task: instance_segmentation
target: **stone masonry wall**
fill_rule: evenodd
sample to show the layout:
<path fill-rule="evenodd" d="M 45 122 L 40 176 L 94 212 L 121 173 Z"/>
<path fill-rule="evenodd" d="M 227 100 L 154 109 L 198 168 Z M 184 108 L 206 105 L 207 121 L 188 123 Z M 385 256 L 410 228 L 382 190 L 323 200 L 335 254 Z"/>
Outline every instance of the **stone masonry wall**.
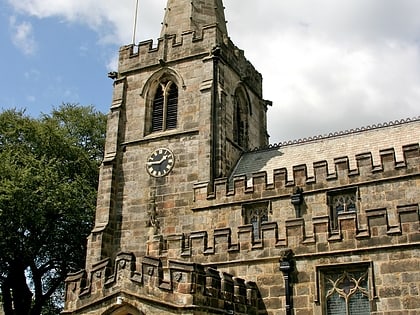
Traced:
<path fill-rule="evenodd" d="M 70 275 L 66 280 L 66 302 L 64 314 L 69 314 L 73 308 L 84 314 L 109 314 L 112 310 L 120 307 L 133 308 L 136 314 L 154 314 L 158 313 L 170 314 L 257 314 L 259 295 L 256 284 L 217 270 L 212 268 L 206 268 L 200 264 L 170 261 L 165 271 L 160 259 L 146 256 L 141 259 L 140 268 L 136 268 L 135 256 L 129 253 L 118 253 L 113 268 L 108 258 L 96 264 L 89 273 L 81 272 Z"/>
<path fill-rule="evenodd" d="M 420 268 L 417 249 L 420 243 L 419 223 L 420 183 L 419 144 L 404 147 L 404 163 L 397 164 L 391 151 L 383 150 L 380 171 L 368 155 L 358 156 L 358 171 L 350 174 L 346 159 L 337 160 L 336 173 L 332 174 L 327 171 L 327 164 L 315 166 L 315 181 L 307 181 L 303 167 L 294 168 L 293 182 L 288 181 L 285 173 L 278 172 L 272 185 L 267 184 L 265 174 L 256 174 L 253 179 L 253 186 L 247 186 L 247 178 L 239 178 L 235 181 L 234 190 L 229 190 L 227 181 L 216 182 L 216 189 L 209 195 L 205 184 L 195 185 L 195 206 L 189 218 L 182 220 L 186 224 L 181 230 L 189 232 L 170 235 L 149 241 L 148 253 L 154 256 L 167 257 L 181 257 L 210 266 L 216 266 L 221 270 L 244 277 L 257 283 L 263 295 L 263 300 L 269 314 L 282 314 L 284 310 L 284 297 L 270 292 L 284 293 L 282 276 L 278 269 L 280 259 L 285 249 L 293 250 L 297 276 L 294 286 L 295 308 L 299 314 L 322 314 L 321 305 L 316 302 L 316 268 L 320 266 L 367 262 L 371 263 L 372 281 L 370 285 L 375 287 L 376 297 L 371 292 L 372 314 L 382 315 L 399 314 L 416 314 L 420 300 L 418 292 L 420 285 L 418 275 Z M 338 216 L 338 230 L 332 231 L 326 194 L 331 190 L 348 187 L 359 187 L 358 213 L 345 213 Z M 252 226 L 243 224 L 242 205 L 268 201 L 270 206 L 269 221 L 261 225 L 262 233 L 261 241 L 253 239 Z M 303 202 L 299 217 L 291 202 L 291 197 L 297 185 L 303 189 Z"/>
<path fill-rule="evenodd" d="M 234 190 L 230 190 L 227 180 L 217 182 L 213 191 L 204 183 L 194 185 L 194 196 L 180 195 L 164 207 L 175 212 L 158 212 L 156 218 L 160 223 L 161 233 L 149 236 L 146 253 L 149 257 L 160 257 L 163 275 L 170 271 L 170 260 L 174 259 L 197 263 L 205 267 L 217 267 L 221 271 L 257 284 L 262 303 L 260 309 L 268 314 L 283 314 L 285 307 L 285 289 L 282 274 L 279 270 L 279 261 L 283 259 L 285 251 L 292 251 L 295 264 L 293 284 L 294 308 L 297 314 L 322 314 L 322 288 L 318 276 L 318 269 L 327 266 L 338 266 L 367 263 L 369 272 L 369 292 L 372 315 L 416 314 L 420 300 L 419 295 L 419 258 L 418 247 L 420 243 L 419 222 L 420 162 L 419 145 L 404 146 L 404 163 L 396 163 L 394 154 L 387 150 L 382 151 L 380 171 L 368 155 L 358 156 L 358 171 L 351 173 L 346 159 L 336 160 L 336 174 L 329 173 L 325 164 L 315 165 L 315 178 L 308 181 L 304 167 L 294 167 L 293 182 L 287 179 L 286 173 L 280 171 L 275 175 L 273 184 L 267 184 L 265 174 L 255 174 L 252 187 L 248 186 L 246 177 L 235 179 Z M 356 213 L 344 213 L 338 216 L 338 230 L 332 230 L 327 201 L 327 195 L 330 190 L 347 187 L 358 187 L 359 199 Z M 243 205 L 267 201 L 269 206 L 268 221 L 261 224 L 261 239 L 254 239 L 251 225 L 244 224 Z M 297 186 L 303 189 L 303 201 L 299 213 L 290 202 Z M 128 242 L 123 245 L 134 253 L 143 245 L 133 238 L 134 242 Z M 160 288 L 153 291 L 154 299 L 161 300 Z M 141 261 L 134 263 L 134 270 L 143 270 Z M 165 199 L 165 191 L 161 191 L 162 203 Z M 183 199 L 186 203 L 175 205 Z M 78 284 L 83 281 L 74 279 Z"/>
<path fill-rule="evenodd" d="M 417 313 L 419 302 L 419 259 L 418 248 L 420 244 L 419 221 L 420 163 L 419 144 L 402 146 L 403 160 L 397 161 L 392 149 L 380 150 L 380 164 L 373 162 L 371 154 L 356 155 L 357 168 L 351 168 L 346 158 L 335 159 L 334 174 L 325 162 L 314 162 L 314 176 L 308 177 L 305 166 L 295 166 L 291 178 L 284 169 L 274 170 L 273 183 L 267 183 L 267 177 L 265 173 L 254 174 L 251 187 L 245 177 L 237 177 L 231 187 L 227 178 L 217 181 L 213 189 L 208 189 L 208 183 L 204 182 L 189 186 L 179 185 L 176 176 L 185 176 L 190 165 L 185 163 L 185 171 L 176 171 L 168 177 L 148 180 L 144 185 L 153 188 L 154 195 L 142 195 L 143 184 L 136 179 L 134 168 L 141 167 L 139 149 L 147 148 L 148 142 L 139 146 L 135 143 L 126 145 L 121 173 L 132 176 L 121 179 L 120 196 L 127 196 L 126 189 L 132 189 L 129 194 L 133 199 L 122 198 L 120 202 L 125 212 L 120 228 L 122 234 L 120 250 L 134 253 L 134 257 L 158 257 L 162 262 L 162 272 L 167 275 L 171 259 L 180 260 L 186 263 L 200 263 L 204 268 L 212 267 L 232 275 L 256 283 L 262 300 L 261 309 L 269 314 L 283 314 L 285 306 L 283 274 L 279 271 L 279 262 L 284 256 L 285 251 L 292 251 L 296 269 L 293 282 L 294 308 L 298 314 L 322 314 L 322 287 L 318 278 L 318 269 L 327 266 L 342 266 L 346 264 L 369 264 L 369 290 L 372 314 L 378 315 L 405 314 L 411 315 Z M 337 230 L 332 229 L 327 195 L 331 190 L 354 188 L 358 190 L 357 212 L 339 214 Z M 244 206 L 262 202 L 268 204 L 268 221 L 261 224 L 261 239 L 255 239 L 251 225 L 245 224 L 243 214 Z M 303 190 L 303 201 L 298 210 L 290 201 L 298 186 Z M 140 259 L 134 262 L 134 270 L 142 270 L 142 263 Z M 169 143 L 175 147 L 178 141 L 175 136 Z M 150 201 L 135 200 L 137 195 Z M 180 144 L 179 151 L 175 151 L 178 156 L 184 148 Z M 146 224 L 152 218 L 156 226 Z M 194 137 L 189 136 L 188 141 L 192 145 Z M 161 299 L 157 293 L 153 297 L 157 300 Z"/>

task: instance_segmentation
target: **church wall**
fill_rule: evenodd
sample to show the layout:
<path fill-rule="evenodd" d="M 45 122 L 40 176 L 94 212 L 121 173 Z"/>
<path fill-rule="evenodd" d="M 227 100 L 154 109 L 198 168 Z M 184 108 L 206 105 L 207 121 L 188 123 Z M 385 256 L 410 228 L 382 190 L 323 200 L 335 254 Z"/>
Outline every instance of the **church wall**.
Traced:
<path fill-rule="evenodd" d="M 133 75 L 127 76 L 126 90 L 127 100 L 125 104 L 125 129 L 123 143 L 128 142 L 128 143 L 143 140 L 148 140 L 149 142 L 163 140 L 159 136 L 176 134 L 180 132 L 195 131 L 208 131 L 210 123 L 209 118 L 210 106 L 208 103 L 210 96 L 209 91 L 199 89 L 205 81 L 211 81 L 211 63 L 203 62 L 202 58 L 192 61 L 190 59 L 188 63 L 180 63 L 173 66 L 169 63 L 163 67 L 158 67 Z M 145 122 L 149 121 L 146 111 L 150 108 L 153 97 L 153 81 L 159 80 L 163 76 L 168 74 L 171 79 L 174 77 L 178 84 L 179 95 L 178 102 L 178 123 L 176 129 L 164 132 L 150 133 Z M 154 75 L 154 79 L 150 79 L 150 75 Z M 201 69 L 199 71 L 192 69 Z"/>
<path fill-rule="evenodd" d="M 296 262 L 296 271 L 292 274 L 293 306 L 295 314 L 314 315 L 322 315 L 324 304 L 321 300 L 324 293 L 321 279 L 317 278 L 317 269 L 338 266 L 348 266 L 353 264 L 357 266 L 361 263 L 367 264 L 369 273 L 369 292 L 371 300 L 371 314 L 375 315 L 408 314 L 416 314 L 419 301 L 418 290 L 420 283 L 419 279 L 420 275 L 418 259 L 420 255 L 412 248 L 395 250 L 385 251 L 363 251 L 354 255 L 347 253 L 324 256 L 312 255 L 296 255 L 294 258 Z M 272 262 L 265 262 L 257 259 L 253 261 L 244 261 L 240 264 L 233 264 L 225 267 L 221 263 L 219 269 L 234 274 L 247 274 L 246 278 L 256 282 L 260 290 L 267 313 L 281 315 L 285 313 L 285 291 L 283 275 L 279 270 L 279 262 L 273 259 Z"/>
<path fill-rule="evenodd" d="M 196 185 L 194 216 L 205 218 L 204 224 L 208 229 L 200 225 L 187 236 L 188 241 L 181 244 L 175 240 L 168 242 L 167 252 L 151 252 L 172 257 L 184 257 L 209 266 L 217 266 L 221 270 L 243 277 L 258 284 L 269 314 L 282 314 L 284 305 L 284 295 L 273 297 L 268 292 L 284 291 L 281 273 L 278 268 L 283 249 L 293 249 L 297 272 L 294 286 L 295 310 L 300 314 L 322 314 L 322 307 L 319 301 L 321 288 L 317 276 L 317 268 L 368 263 L 371 306 L 372 314 L 411 314 L 415 314 L 420 299 L 418 295 L 420 266 L 417 248 L 419 240 L 419 207 L 420 199 L 419 154 L 418 145 L 404 150 L 404 167 L 399 166 L 385 150 L 381 157 L 381 170 L 375 172 L 371 158 L 359 157 L 357 175 L 350 174 L 349 165 L 337 159 L 336 174 L 328 173 L 326 164 L 324 170 L 315 170 L 318 179 L 329 177 L 328 181 L 308 181 L 304 172 L 296 170 L 292 182 L 287 183 L 286 178 L 277 178 L 272 185 L 267 185 L 264 174 L 255 176 L 252 187 L 247 186 L 245 178 L 237 180 L 235 191 L 228 190 L 226 182 L 220 181 L 212 195 L 200 194 L 201 189 Z M 345 213 L 338 216 L 338 229 L 331 231 L 330 209 L 328 205 L 328 193 L 337 189 L 358 187 L 357 213 Z M 268 200 L 270 205 L 268 222 L 262 224 L 262 240 L 252 240 L 252 227 L 244 224 L 242 215 L 244 205 Z M 291 196 L 294 192 L 296 182 L 303 188 L 303 203 L 299 216 L 291 202 Z"/>
<path fill-rule="evenodd" d="M 208 206 L 194 207 L 181 222 L 181 230 L 192 232 L 186 234 L 190 239 L 191 247 L 175 242 L 168 243 L 168 256 L 174 258 L 181 256 L 183 251 L 200 263 L 254 259 L 254 254 L 260 257 L 269 257 L 280 254 L 282 248 L 293 248 L 296 254 L 305 253 L 329 252 L 340 250 L 363 248 L 386 244 L 395 245 L 402 243 L 410 244 L 410 239 L 399 234 L 413 233 L 411 237 L 415 240 L 415 226 L 418 222 L 417 214 L 419 199 L 418 193 L 420 185 L 419 174 L 414 178 L 402 178 L 381 184 L 377 182 L 369 183 L 353 183 L 350 187 L 359 186 L 358 211 L 339 214 L 337 229 L 332 231 L 329 207 L 327 203 L 327 193 L 342 186 L 329 186 L 322 190 L 314 191 L 305 190 L 301 216 L 296 215 L 296 210 L 291 203 L 292 188 L 282 188 L 283 193 L 278 193 L 280 189 L 270 197 L 262 197 L 264 191 L 260 192 L 256 186 L 242 202 L 235 196 L 226 196 L 224 203 L 212 204 L 211 199 Z M 268 222 L 261 224 L 262 240 L 252 240 L 252 227 L 244 223 L 243 211 L 245 206 L 263 202 L 269 202 Z M 382 201 L 370 202 L 374 195 Z M 411 223 L 404 228 L 407 220 Z M 264 249 L 261 253 L 257 249 Z M 197 193 L 195 198 L 199 198 Z"/>
<path fill-rule="evenodd" d="M 125 184 L 119 188 L 119 205 L 122 209 L 120 250 L 129 251 L 144 255 L 146 239 L 158 231 L 162 233 L 179 233 L 180 226 L 178 221 L 182 219 L 185 206 L 191 206 L 193 197 L 191 192 L 192 186 L 189 181 L 198 179 L 197 152 L 199 148 L 199 142 L 196 135 L 174 137 L 165 147 L 169 148 L 175 155 L 175 165 L 170 177 L 156 178 L 143 176 L 146 172 L 146 164 L 149 154 L 155 149 L 157 144 L 153 142 L 139 146 L 133 145 L 126 148 L 121 169 L 121 182 Z M 189 144 L 187 149 L 185 145 L 186 138 Z"/>

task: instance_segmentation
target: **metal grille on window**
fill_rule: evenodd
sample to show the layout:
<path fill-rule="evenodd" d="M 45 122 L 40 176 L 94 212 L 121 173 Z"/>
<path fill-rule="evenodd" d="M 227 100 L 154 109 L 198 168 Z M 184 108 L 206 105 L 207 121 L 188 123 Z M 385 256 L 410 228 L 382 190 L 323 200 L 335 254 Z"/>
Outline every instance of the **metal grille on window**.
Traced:
<path fill-rule="evenodd" d="M 328 315 L 366 315 L 370 314 L 370 308 L 368 282 L 368 270 L 350 272 L 346 271 L 336 272 L 328 272 L 324 273 L 325 305 L 325 313 Z"/>
<path fill-rule="evenodd" d="M 169 81 L 161 84 L 157 88 L 156 93 L 153 101 L 152 116 L 152 122 L 151 131 L 153 132 L 165 130 L 170 129 L 175 129 L 177 126 L 178 97 L 178 89 L 175 83 Z"/>

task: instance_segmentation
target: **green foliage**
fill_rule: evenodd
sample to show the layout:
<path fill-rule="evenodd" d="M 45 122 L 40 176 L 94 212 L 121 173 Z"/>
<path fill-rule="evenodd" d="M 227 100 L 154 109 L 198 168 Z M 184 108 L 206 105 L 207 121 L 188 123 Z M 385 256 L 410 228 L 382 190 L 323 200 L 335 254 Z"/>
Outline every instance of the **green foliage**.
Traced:
<path fill-rule="evenodd" d="M 41 314 L 43 307 L 48 304 L 55 291 L 59 288 L 68 273 L 83 268 L 84 262 L 86 237 L 90 231 L 94 213 L 98 180 L 98 167 L 103 156 L 106 117 L 92 108 L 69 104 L 65 104 L 38 119 L 28 117 L 23 111 L 9 110 L 0 113 L 0 282 L 3 302 L 6 315 L 12 312 L 12 304 L 17 314 Z"/>

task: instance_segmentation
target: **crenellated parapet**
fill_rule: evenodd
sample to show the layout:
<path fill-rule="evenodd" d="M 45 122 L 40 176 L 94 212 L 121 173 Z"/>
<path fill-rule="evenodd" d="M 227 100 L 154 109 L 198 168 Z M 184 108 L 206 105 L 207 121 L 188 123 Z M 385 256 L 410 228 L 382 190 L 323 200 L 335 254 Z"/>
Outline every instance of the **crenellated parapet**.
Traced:
<path fill-rule="evenodd" d="M 82 271 L 69 275 L 66 281 L 66 302 L 64 314 L 70 314 L 73 309 L 82 309 L 104 299 L 114 299 L 117 304 L 125 300 L 136 299 L 142 303 L 165 307 L 176 310 L 199 310 L 205 313 L 219 313 L 256 314 L 258 305 L 258 293 L 256 284 L 252 282 L 246 282 L 227 273 L 195 263 L 173 261 L 169 261 L 167 266 L 163 266 L 162 261 L 158 258 L 147 256 L 142 258 L 139 269 L 136 269 L 136 257 L 130 253 L 118 253 L 114 265 L 109 258 L 95 264 L 90 271 Z"/>
<path fill-rule="evenodd" d="M 261 236 L 256 239 L 252 224 L 243 225 L 233 228 L 229 227 L 217 229 L 210 231 L 195 231 L 185 234 L 170 235 L 166 237 L 157 236 L 148 243 L 148 254 L 164 257 L 182 257 L 186 259 L 192 258 L 196 261 L 202 263 L 218 263 L 253 260 L 257 258 L 282 258 L 290 248 L 297 255 L 322 255 L 350 251 L 354 253 L 365 250 L 398 246 L 420 246 L 420 227 L 419 204 L 413 204 L 401 205 L 394 209 L 379 208 L 366 210 L 363 214 L 351 213 L 343 213 L 338 215 L 338 224 L 336 228 L 331 225 L 330 216 L 317 216 L 307 220 L 302 217 L 286 219 L 282 224 L 274 221 L 261 223 Z M 396 220 L 391 219 L 395 212 L 397 216 Z"/>
<path fill-rule="evenodd" d="M 156 43 L 151 40 L 143 41 L 136 45 L 131 44 L 120 47 L 119 64 L 119 73 L 125 73 L 131 71 L 158 65 L 186 58 L 197 57 L 203 57 L 210 54 L 212 48 L 222 41 L 223 36 L 215 25 L 210 25 L 203 28 L 199 37 L 195 32 L 191 31 L 183 32 L 180 37 L 173 35 L 168 35 L 158 39 Z"/>
<path fill-rule="evenodd" d="M 418 246 L 420 242 L 419 218 L 420 190 L 420 153 L 419 142 L 400 147 L 402 158 L 396 158 L 395 148 L 383 149 L 379 151 L 379 158 L 373 159 L 373 153 L 363 153 L 350 157 L 338 157 L 333 159 L 334 163 L 332 168 L 326 160 L 312 163 L 313 175 L 308 172 L 309 165 L 297 165 L 292 167 L 292 175 L 287 167 L 275 169 L 269 177 L 265 171 L 253 173 L 251 177 L 240 175 L 233 178 L 215 180 L 213 188 L 207 183 L 197 183 L 194 188 L 194 205 L 192 212 L 196 215 L 212 216 L 214 224 L 223 228 L 196 231 L 186 234 L 171 235 L 162 240 L 162 244 L 156 239 L 149 243 L 149 253 L 171 257 L 193 257 L 194 261 L 204 262 L 209 260 L 217 262 L 226 261 L 251 260 L 255 258 L 255 251 L 262 251 L 257 257 L 275 257 L 281 255 L 282 250 L 290 248 L 298 255 L 322 255 L 342 251 L 356 251 L 391 246 Z M 355 210 L 335 213 L 330 202 L 330 197 L 344 192 L 350 191 L 355 194 Z M 257 235 L 252 224 L 246 224 L 244 212 L 255 204 L 268 208 L 267 216 L 268 222 L 261 222 Z M 355 167 L 351 167 L 350 159 L 355 158 Z"/>
<path fill-rule="evenodd" d="M 406 145 L 401 148 L 403 159 L 397 160 L 394 148 L 380 150 L 378 163 L 374 162 L 372 153 L 363 153 L 350 157 L 338 157 L 333 159 L 333 167 L 326 161 L 315 161 L 311 165 L 305 164 L 275 169 L 269 174 L 265 171 L 253 172 L 250 177 L 246 175 L 237 175 L 231 179 L 223 178 L 216 180 L 211 188 L 209 183 L 197 183 L 194 187 L 195 209 L 209 208 L 231 203 L 253 201 L 263 199 L 277 198 L 291 195 L 296 187 L 301 187 L 306 194 L 312 191 L 325 190 L 354 185 L 362 185 L 391 178 L 420 176 L 420 154 L 419 143 Z M 351 166 L 350 160 L 354 160 L 355 167 Z"/>
<path fill-rule="evenodd" d="M 143 41 L 136 45 L 132 44 L 120 47 L 119 58 L 119 67 L 118 71 L 122 75 L 129 72 L 151 67 L 169 65 L 175 61 L 179 62 L 184 59 L 199 58 L 204 59 L 211 58 L 214 48 L 220 47 L 220 58 L 237 72 L 240 78 L 256 91 L 253 92 L 262 97 L 262 76 L 245 57 L 243 51 L 236 47 L 230 39 L 218 29 L 217 25 L 209 25 L 204 27 L 200 33 L 191 31 L 183 32 L 181 36 L 169 35 L 158 39 L 156 43 L 151 40 Z"/>

